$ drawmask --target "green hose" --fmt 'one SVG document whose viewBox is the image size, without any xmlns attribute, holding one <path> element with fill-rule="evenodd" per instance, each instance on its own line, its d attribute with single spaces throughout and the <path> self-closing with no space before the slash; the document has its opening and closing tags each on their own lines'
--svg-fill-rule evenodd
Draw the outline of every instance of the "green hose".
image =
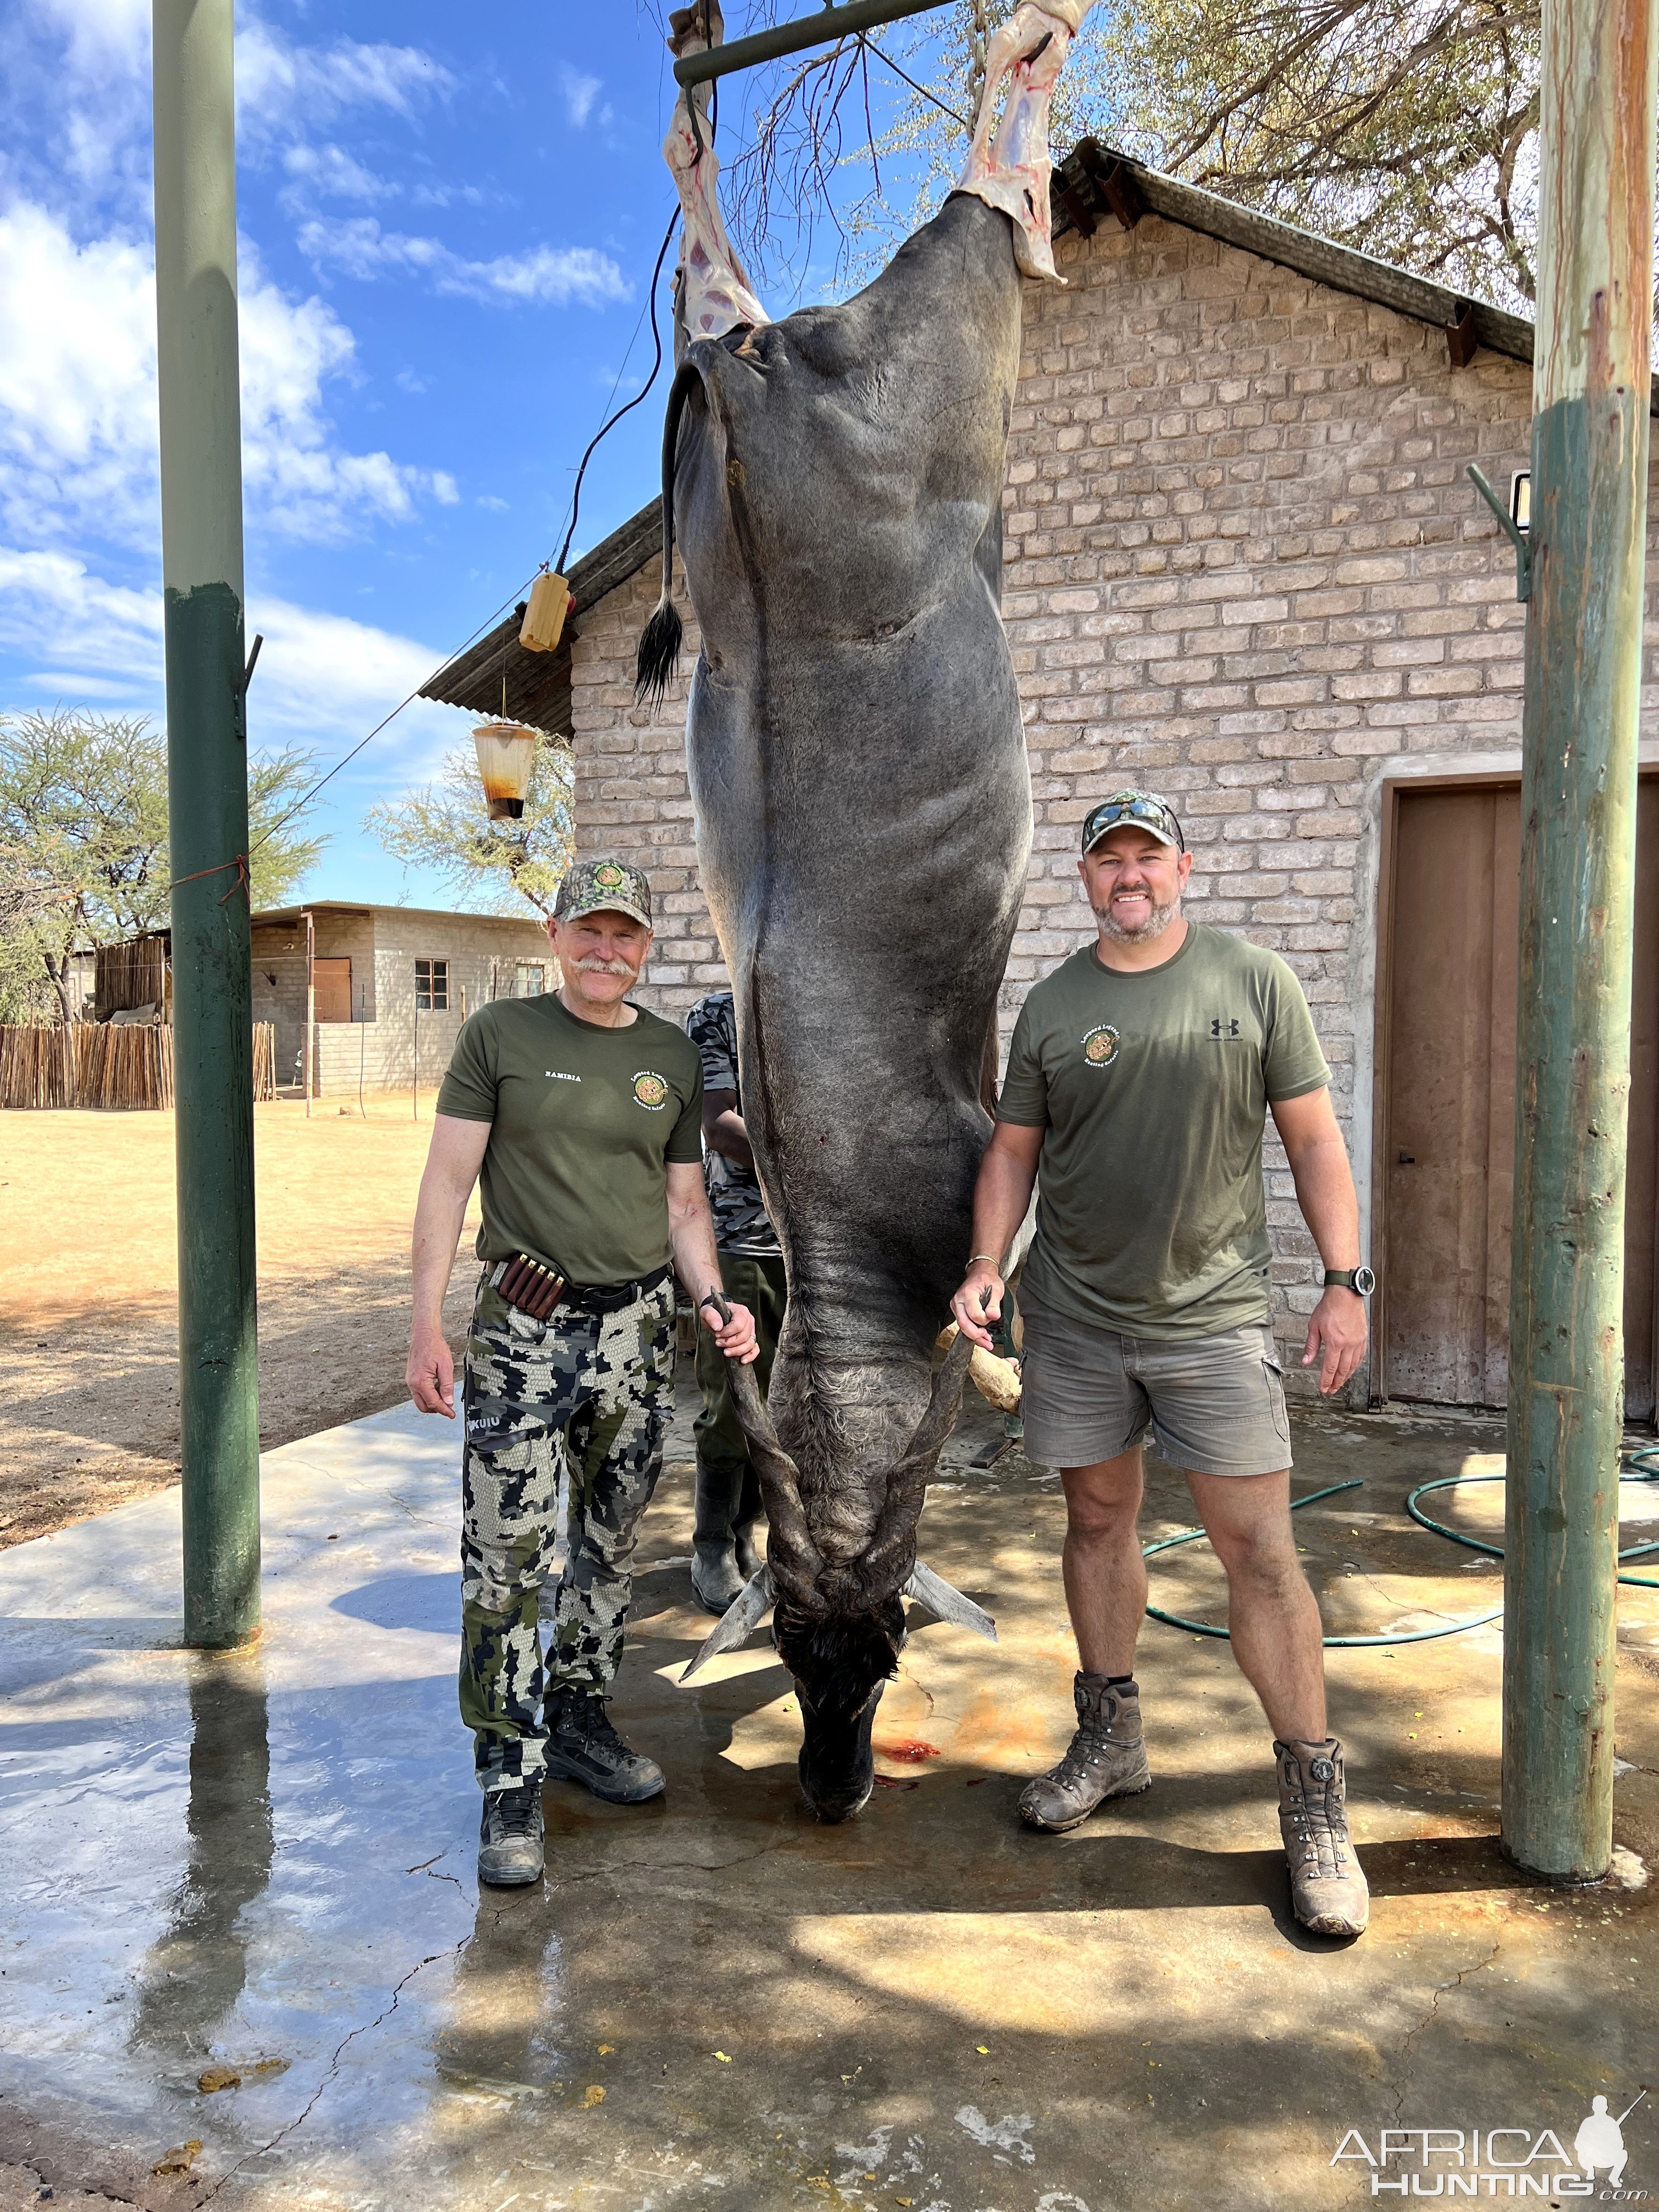
<svg viewBox="0 0 1659 2212">
<path fill-rule="evenodd" d="M 1503 1548 L 1463 1534 L 1430 1518 L 1416 1503 L 1425 1494 L 1468 1483 L 1504 1481 L 1504 1474 L 1459 1475 L 1437 1479 L 1419 1486 L 1406 1498 L 1407 1512 L 1423 1528 L 1462 1546 L 1501 1559 Z M 1324 1637 L 1322 1643 L 1332 1648 L 1376 1647 L 1413 1644 L 1462 1633 L 1502 1618 L 1501 1607 L 1444 1626 L 1392 1635 Z M 1171 1613 L 1149 1602 L 1146 1616 L 1194 1634 L 1230 1641 L 1228 1629 Z M 1635 1480 L 1659 1483 L 1659 1449 L 1644 1448 L 1624 1455 L 1620 1474 L 1632 1468 Z M 1144 1558 L 1205 1538 L 1206 1531 L 1198 1527 L 1142 1547 Z M 1291 1510 L 1364 1485 L 1357 1477 L 1291 1501 Z M 1616 1556 L 1620 1562 L 1659 1551 L 1659 1539 L 1621 1549 Z M 1620 1574 L 1618 1582 L 1659 1589 L 1659 1577 Z"/>
</svg>

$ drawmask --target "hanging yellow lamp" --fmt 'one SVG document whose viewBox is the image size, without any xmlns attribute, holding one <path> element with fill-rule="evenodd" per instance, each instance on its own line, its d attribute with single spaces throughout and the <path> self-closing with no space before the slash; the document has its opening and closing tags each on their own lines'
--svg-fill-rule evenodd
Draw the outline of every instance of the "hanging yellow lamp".
<svg viewBox="0 0 1659 2212">
<path fill-rule="evenodd" d="M 556 573 L 544 572 L 534 579 L 520 629 L 519 643 L 527 650 L 549 653 L 557 647 L 573 599 L 567 578 Z"/>
<path fill-rule="evenodd" d="M 490 819 L 521 819 L 530 781 L 538 732 L 516 723 L 499 720 L 476 727 L 472 732 Z"/>
</svg>

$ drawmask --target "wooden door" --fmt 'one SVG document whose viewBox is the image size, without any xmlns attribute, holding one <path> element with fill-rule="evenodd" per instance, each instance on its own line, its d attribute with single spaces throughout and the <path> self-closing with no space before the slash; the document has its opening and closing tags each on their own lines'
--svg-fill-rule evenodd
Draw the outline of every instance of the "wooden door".
<svg viewBox="0 0 1659 2212">
<path fill-rule="evenodd" d="M 352 1020 L 352 997 L 351 960 L 343 957 L 318 957 L 313 960 L 315 1007 L 315 1018 L 318 1023 L 345 1023 Z"/>
<path fill-rule="evenodd" d="M 1381 1178 L 1385 1212 L 1384 1387 L 1388 1395 L 1454 1405 L 1500 1407 L 1505 1402 L 1512 1176 L 1520 806 L 1518 784 L 1400 793 L 1393 844 L 1387 1058 Z M 1659 779 L 1643 779 L 1638 818 L 1638 894 L 1627 1201 L 1626 1312 L 1627 1411 L 1633 1419 L 1653 1418 L 1656 1220 L 1659 1198 Z"/>
</svg>

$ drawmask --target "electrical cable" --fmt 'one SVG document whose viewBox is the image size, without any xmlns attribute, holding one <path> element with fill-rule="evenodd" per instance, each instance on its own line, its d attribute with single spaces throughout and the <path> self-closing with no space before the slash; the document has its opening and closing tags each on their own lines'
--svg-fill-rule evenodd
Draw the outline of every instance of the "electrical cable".
<svg viewBox="0 0 1659 2212">
<path fill-rule="evenodd" d="M 657 290 L 662 267 L 682 212 L 677 203 L 665 233 L 652 274 L 648 305 L 655 349 L 653 370 L 639 393 L 607 418 L 590 442 L 580 463 L 573 491 L 570 522 L 556 566 L 558 574 L 566 574 L 565 563 L 575 533 L 582 483 L 590 458 L 605 435 L 630 410 L 640 404 L 652 390 L 660 369 L 663 356 L 662 340 L 657 316 Z"/>
<path fill-rule="evenodd" d="M 1503 1548 L 1464 1534 L 1431 1518 L 1417 1504 L 1422 1496 L 1463 1484 L 1505 1481 L 1505 1474 L 1443 1477 L 1415 1486 L 1405 1501 L 1407 1513 L 1419 1526 L 1458 1545 L 1502 1559 Z M 1502 1606 L 1462 1620 L 1428 1630 L 1371 1636 L 1325 1636 L 1321 1641 L 1329 1648 L 1359 1648 L 1409 1644 L 1462 1633 L 1502 1618 Z M 1620 1478 L 1659 1484 L 1659 1448 L 1641 1448 L 1621 1455 Z M 1149 1602 L 1145 1609 L 1148 1617 L 1195 1635 L 1231 1641 L 1227 1629 L 1170 1613 Z M 1142 1547 L 1144 1558 L 1205 1539 L 1206 1532 L 1200 1528 L 1183 1531 Z M 1319 1500 L 1363 1486 L 1357 1477 L 1291 1501 L 1292 1512 Z M 1659 1552 L 1659 1539 L 1623 1548 L 1615 1555 L 1620 1562 Z M 1620 1573 L 1618 1582 L 1659 1589 L 1659 1577 Z"/>
</svg>

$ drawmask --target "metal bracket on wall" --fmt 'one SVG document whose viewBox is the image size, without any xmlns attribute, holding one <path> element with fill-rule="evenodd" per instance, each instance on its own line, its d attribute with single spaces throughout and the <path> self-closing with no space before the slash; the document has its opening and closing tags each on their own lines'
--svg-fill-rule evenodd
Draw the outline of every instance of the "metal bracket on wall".
<svg viewBox="0 0 1659 2212">
<path fill-rule="evenodd" d="M 1532 562 L 1528 536 L 1519 529 L 1507 508 L 1477 465 L 1469 464 L 1467 472 L 1498 521 L 1499 526 L 1514 544 L 1516 561 L 1517 600 L 1525 603 L 1531 598 Z"/>
<path fill-rule="evenodd" d="M 246 696 L 264 641 L 262 634 L 256 634 L 244 671 L 241 684 L 236 694 L 234 709 L 234 727 L 236 737 L 245 744 L 247 738 Z"/>
</svg>

